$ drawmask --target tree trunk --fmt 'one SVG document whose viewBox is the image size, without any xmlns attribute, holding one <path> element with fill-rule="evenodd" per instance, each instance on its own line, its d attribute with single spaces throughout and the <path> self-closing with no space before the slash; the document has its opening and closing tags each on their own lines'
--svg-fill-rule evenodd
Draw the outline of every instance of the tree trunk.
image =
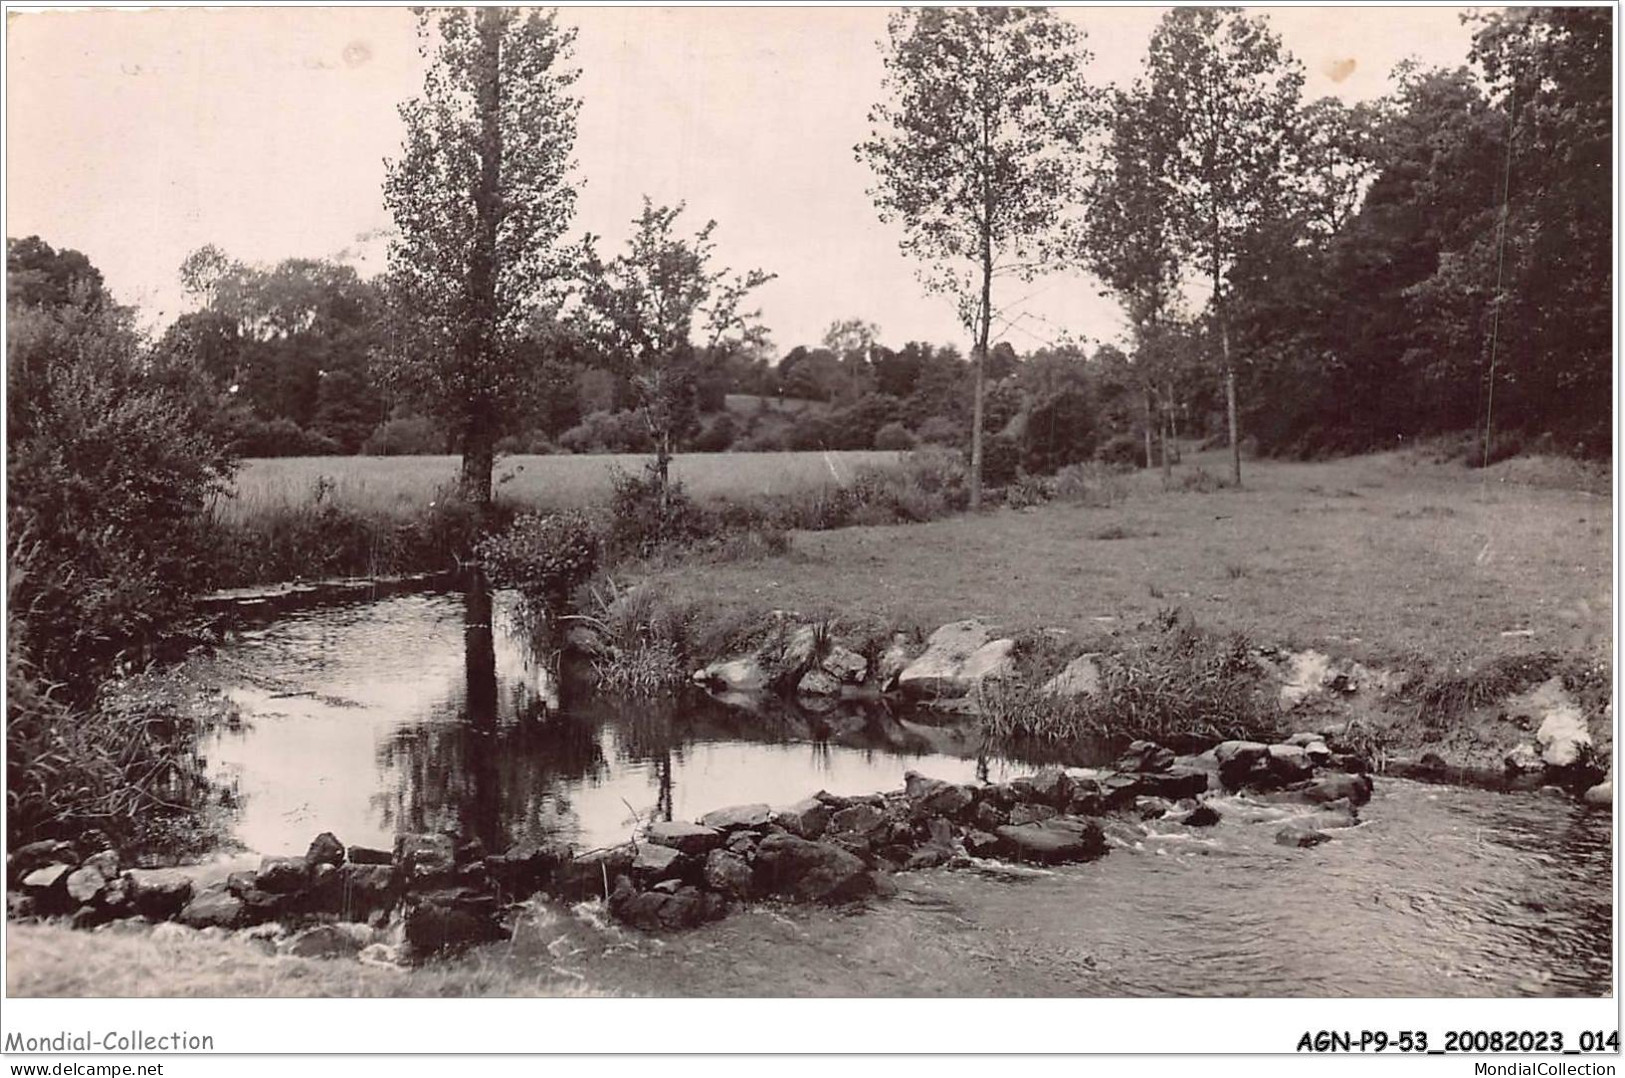
<svg viewBox="0 0 1625 1078">
<path fill-rule="evenodd" d="M 983 454 L 983 427 L 985 384 L 985 363 L 989 345 L 991 321 L 991 285 L 993 265 L 990 229 L 983 227 L 982 267 L 983 273 L 980 315 L 974 363 L 973 421 L 970 501 L 969 506 L 972 511 L 979 510 L 981 503 Z"/>
<path fill-rule="evenodd" d="M 1161 447 L 1162 471 L 1165 484 L 1171 482 L 1172 471 L 1171 434 L 1171 408 L 1165 400 L 1161 413 Z"/>
<path fill-rule="evenodd" d="M 1232 479 L 1235 486 L 1239 488 L 1242 482 L 1241 475 L 1241 458 L 1235 372 L 1230 351 L 1227 327 L 1222 312 L 1220 316 L 1221 340 L 1224 359 L 1226 397 L 1229 436 L 1232 460 Z"/>
<path fill-rule="evenodd" d="M 1153 446 L 1153 427 L 1155 422 L 1153 407 L 1153 394 L 1148 386 L 1144 393 L 1144 434 L 1145 466 L 1148 471 L 1154 467 Z"/>
<path fill-rule="evenodd" d="M 461 470 L 459 482 L 459 493 L 464 500 L 483 510 L 491 504 L 493 488 L 492 477 L 495 453 L 494 432 L 490 424 L 476 420 L 470 423 L 463 433 Z"/>
</svg>

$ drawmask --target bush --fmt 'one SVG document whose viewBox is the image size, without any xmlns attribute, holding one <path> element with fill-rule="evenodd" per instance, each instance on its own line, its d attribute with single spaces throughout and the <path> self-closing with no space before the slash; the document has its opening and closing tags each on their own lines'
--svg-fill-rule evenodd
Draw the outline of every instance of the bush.
<svg viewBox="0 0 1625 1078">
<path fill-rule="evenodd" d="M 1118 504 L 1127 497 L 1127 488 L 1121 476 L 1106 466 L 1097 463 L 1087 462 L 1066 466 L 1054 476 L 1051 488 L 1055 499 L 1064 502 L 1098 508 L 1105 508 Z"/>
<path fill-rule="evenodd" d="M 191 593 L 202 584 L 212 551 L 208 506 L 224 493 L 233 465 L 215 399 L 201 389 L 201 374 L 185 362 L 144 355 L 124 313 L 70 307 L 56 310 L 12 310 L 8 326 L 8 557 L 14 578 L 8 611 L 15 616 L 20 655 L 46 684 L 62 684 L 75 704 L 82 704 L 123 655 L 140 660 L 154 640 L 188 613 Z"/>
<path fill-rule="evenodd" d="M 616 468 L 611 472 L 612 492 L 610 510 L 609 543 L 617 553 L 647 556 L 664 546 L 689 544 L 706 535 L 703 514 L 678 481 L 669 479 L 663 484 L 651 463 L 637 476 Z"/>
<path fill-rule="evenodd" d="M 361 453 L 372 456 L 433 455 L 444 453 L 447 441 L 432 421 L 422 416 L 406 416 L 391 419 L 378 426 L 362 444 Z"/>
<path fill-rule="evenodd" d="M 653 450 L 653 440 L 641 413 L 636 411 L 605 412 L 599 411 L 590 414 L 577 425 L 564 432 L 559 438 L 559 446 L 573 454 L 647 452 Z"/>
<path fill-rule="evenodd" d="M 601 540 L 587 515 L 573 510 L 555 514 L 521 514 L 506 530 L 481 540 L 476 547 L 477 558 L 494 587 L 517 588 L 528 598 L 539 600 L 556 610 L 564 606 L 574 589 L 589 579 L 599 564 Z"/>
<path fill-rule="evenodd" d="M 1052 481 L 1045 477 L 1022 475 L 1005 489 L 1004 498 L 1007 507 L 1018 509 L 1048 503 L 1054 496 Z"/>
<path fill-rule="evenodd" d="M 931 416 L 921 422 L 916 431 L 918 442 L 927 445 L 955 447 L 965 444 L 967 440 L 968 426 L 945 416 Z"/>
<path fill-rule="evenodd" d="M 984 438 L 982 469 L 982 479 L 986 486 L 1001 487 L 1015 481 L 1020 470 L 1023 454 L 1020 446 L 1014 438 L 1001 434 Z"/>
<path fill-rule="evenodd" d="M 875 450 L 904 451 L 915 448 L 916 440 L 912 432 L 899 422 L 891 422 L 882 426 L 876 433 L 874 440 Z"/>
<path fill-rule="evenodd" d="M 736 438 L 736 429 L 732 417 L 726 413 L 722 413 L 695 439 L 692 448 L 699 452 L 723 452 L 731 448 Z"/>
<path fill-rule="evenodd" d="M 238 456 L 253 458 L 342 455 L 344 450 L 338 442 L 319 433 L 301 428 L 294 420 L 285 416 L 266 419 L 238 410 L 231 418 L 232 435 L 230 445 L 231 451 Z"/>
<path fill-rule="evenodd" d="M 1122 433 L 1111 437 L 1096 450 L 1095 459 L 1101 463 L 1126 470 L 1141 467 L 1144 463 L 1144 439 L 1128 433 Z"/>
</svg>

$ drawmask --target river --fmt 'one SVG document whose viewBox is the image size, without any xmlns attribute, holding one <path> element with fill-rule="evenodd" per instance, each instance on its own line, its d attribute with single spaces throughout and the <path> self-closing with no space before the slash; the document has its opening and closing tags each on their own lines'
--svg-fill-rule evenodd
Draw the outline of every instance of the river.
<svg viewBox="0 0 1625 1078">
<path fill-rule="evenodd" d="M 1565 798 L 1380 778 L 1362 824 L 1311 850 L 1281 848 L 1273 835 L 1295 810 L 1231 795 L 1211 798 L 1223 822 L 1199 832 L 1165 819 L 1118 829 L 1114 851 L 1097 863 L 1040 871 L 989 864 L 898 875 L 900 893 L 858 912 L 754 907 L 702 929 L 657 940 L 578 914 L 546 914 L 520 931 L 512 950 L 613 990 L 691 995 L 1176 995 L 1261 996 L 1606 995 L 1611 980 L 1611 818 Z M 756 800 L 780 805 L 821 789 L 848 795 L 900 787 L 905 769 L 951 780 L 998 779 L 1032 771 L 1035 762 L 983 755 L 977 734 L 873 706 L 810 714 L 788 706 L 760 714 L 689 696 L 667 701 L 616 702 L 564 685 L 563 703 L 505 602 L 468 604 L 461 595 L 419 594 L 301 613 L 237 634 L 212 660 L 241 717 L 210 732 L 204 747 L 211 773 L 229 793 L 234 837 L 255 853 L 301 852 L 314 834 L 328 829 L 347 843 L 388 847 L 396 833 L 454 827 L 498 850 L 518 840 L 560 839 L 583 850 L 622 842 L 649 818 L 693 819 L 713 808 Z"/>
</svg>

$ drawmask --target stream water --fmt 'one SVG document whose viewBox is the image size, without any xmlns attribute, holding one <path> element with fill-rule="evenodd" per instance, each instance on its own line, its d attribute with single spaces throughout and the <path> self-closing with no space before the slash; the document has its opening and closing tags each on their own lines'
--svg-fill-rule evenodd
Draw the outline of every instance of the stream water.
<svg viewBox="0 0 1625 1078">
<path fill-rule="evenodd" d="M 1562 798 L 1380 779 L 1363 824 L 1310 851 L 1277 847 L 1273 835 L 1295 809 L 1229 796 L 1212 798 L 1223 822 L 1199 833 L 1167 820 L 1119 831 L 1114 851 L 1100 862 L 1040 872 L 990 865 L 900 875 L 901 894 L 858 913 L 748 909 L 704 929 L 657 941 L 579 917 L 531 927 L 516 951 L 621 990 L 679 994 L 813 994 L 1606 995 L 1612 977 L 1612 830 L 1609 816 Z M 238 635 L 215 659 L 242 717 L 208 736 L 208 766 L 230 795 L 236 839 L 256 853 L 301 852 L 314 834 L 329 829 L 347 843 L 389 847 L 396 833 L 454 827 L 499 850 L 518 840 L 562 839 L 584 849 L 622 842 L 648 818 L 692 819 L 715 807 L 756 801 L 782 805 L 820 789 L 855 794 L 900 787 L 905 769 L 951 780 L 998 779 L 1033 770 L 1033 762 L 981 756 L 975 732 L 913 720 L 875 706 L 811 714 L 787 707 L 762 714 L 702 699 L 625 704 L 553 684 L 533 658 L 508 604 L 435 593 L 301 613 Z"/>
</svg>

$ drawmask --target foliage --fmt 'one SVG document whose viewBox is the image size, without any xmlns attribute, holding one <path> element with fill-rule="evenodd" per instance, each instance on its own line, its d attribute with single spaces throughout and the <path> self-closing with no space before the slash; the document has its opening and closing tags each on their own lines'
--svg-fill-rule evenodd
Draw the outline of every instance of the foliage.
<svg viewBox="0 0 1625 1078">
<path fill-rule="evenodd" d="M 502 532 L 485 537 L 476 547 L 476 556 L 494 587 L 517 588 L 529 598 L 542 600 L 552 609 L 562 609 L 571 593 L 592 576 L 601 559 L 601 539 L 587 514 L 571 510 L 553 514 L 521 514 Z"/>
<path fill-rule="evenodd" d="M 1043 693 L 1043 679 L 1059 671 L 1065 661 L 1041 647 L 1043 666 L 1020 652 L 1034 649 L 1032 636 L 1018 639 L 1017 666 L 1029 668 L 1028 677 L 988 682 L 978 697 L 984 732 L 996 742 L 1053 741 L 1105 736 L 1162 740 L 1183 736 L 1215 741 L 1227 738 L 1270 738 L 1278 734 L 1275 721 L 1259 692 L 1260 671 L 1251 658 L 1249 641 L 1239 634 L 1223 636 L 1201 630 L 1171 610 L 1162 619 L 1160 631 L 1147 639 L 1137 639 L 1121 649 L 1099 655 L 1100 691 L 1072 698 Z"/>
<path fill-rule="evenodd" d="M 210 550 L 207 507 L 223 492 L 234 466 L 211 398 L 190 365 L 144 354 L 125 311 L 82 296 L 62 307 L 10 308 L 7 331 L 8 359 L 8 557 L 14 572 L 26 565 L 10 596 L 12 607 L 27 623 L 21 654 L 46 682 L 66 684 L 74 702 L 82 702 L 124 653 L 142 650 L 184 614 Z"/>
<path fill-rule="evenodd" d="M 361 447 L 362 454 L 377 456 L 405 456 L 437 454 L 445 449 L 445 437 L 427 416 L 405 415 L 392 418 L 381 424 L 371 433 Z"/>
<path fill-rule="evenodd" d="M 1097 117 L 1095 92 L 1084 82 L 1082 71 L 1090 57 L 1075 26 L 1042 8 L 925 8 L 899 11 L 890 18 L 884 100 L 871 110 L 872 134 L 855 152 L 873 168 L 878 182 L 871 194 L 883 220 L 900 222 L 904 229 L 903 250 L 927 263 L 921 277 L 927 288 L 954 297 L 963 323 L 976 338 L 971 435 L 971 506 L 979 504 L 982 477 L 984 368 L 991 342 L 994 276 L 1001 273 L 1031 280 L 1059 237 L 1062 211 L 1074 194 L 1075 162 Z"/>
<path fill-rule="evenodd" d="M 774 278 L 758 269 L 736 277 L 726 268 L 713 268 L 715 221 L 709 221 L 690 238 L 679 238 L 674 229 L 684 206 L 656 207 L 646 198 L 626 251 L 606 264 L 587 244 L 585 283 L 579 315 L 582 337 L 592 342 L 603 362 L 617 367 L 630 384 L 657 457 L 653 477 L 664 487 L 678 442 L 692 432 L 696 423 L 701 365 L 748 347 L 763 345 L 766 334 L 757 311 L 743 309 L 749 294 Z M 704 343 L 695 345 L 696 332 Z"/>
<path fill-rule="evenodd" d="M 1289 177 L 1300 167 L 1297 119 L 1304 76 L 1300 64 L 1286 53 L 1262 16 L 1249 16 L 1235 8 L 1176 8 L 1164 16 L 1151 40 L 1147 63 L 1150 84 L 1142 117 L 1162 155 L 1172 235 L 1182 257 L 1205 272 L 1212 290 L 1211 306 L 1222 355 L 1230 417 L 1233 481 L 1240 484 L 1240 435 L 1236 419 L 1235 366 L 1230 349 L 1227 276 L 1251 234 L 1263 224 L 1291 214 Z"/>
<path fill-rule="evenodd" d="M 463 455 L 462 485 L 467 499 L 482 508 L 490 503 L 495 440 L 527 409 L 535 351 L 526 342 L 546 333 L 547 312 L 556 306 L 568 259 L 560 244 L 573 215 L 577 187 L 570 177 L 579 102 L 569 93 L 578 73 L 568 65 L 576 32 L 559 26 L 554 13 L 500 8 L 424 10 L 418 18 L 422 50 L 429 63 L 421 95 L 400 107 L 407 133 L 401 157 L 388 163 L 383 196 L 397 229 L 389 250 L 390 294 L 398 337 L 385 366 L 391 381 L 452 433 Z"/>
<path fill-rule="evenodd" d="M 875 432 L 874 441 L 874 449 L 896 451 L 913 449 L 916 444 L 916 437 L 900 422 L 893 421 L 885 424 Z"/>
<path fill-rule="evenodd" d="M 650 465 L 639 475 L 616 469 L 611 473 L 612 490 L 608 542 L 617 553 L 646 556 L 665 546 L 682 546 L 694 542 L 704 535 L 704 521 L 699 508 L 686 493 L 681 482 L 662 477 L 654 465 Z"/>
</svg>

